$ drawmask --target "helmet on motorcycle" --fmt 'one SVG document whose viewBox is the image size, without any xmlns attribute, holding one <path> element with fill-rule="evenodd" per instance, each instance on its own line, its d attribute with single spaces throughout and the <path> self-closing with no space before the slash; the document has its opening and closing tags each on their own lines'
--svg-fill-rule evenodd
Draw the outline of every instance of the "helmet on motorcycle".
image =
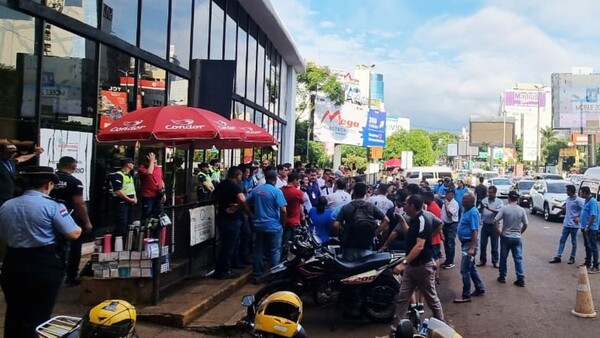
<svg viewBox="0 0 600 338">
<path fill-rule="evenodd" d="M 135 330 L 136 314 L 135 308 L 129 303 L 123 300 L 107 300 L 94 307 L 86 314 L 82 320 L 81 328 L 79 338 L 89 338 L 93 337 L 102 338 L 129 338 L 133 336 Z"/>
<path fill-rule="evenodd" d="M 299 323 L 302 317 L 302 303 L 300 299 L 295 293 L 287 291 L 280 291 L 272 294 L 267 297 L 259 304 L 257 313 L 255 319 L 255 329 L 261 332 L 270 333 L 282 337 L 300 337 L 298 334 L 304 331 Z"/>
</svg>

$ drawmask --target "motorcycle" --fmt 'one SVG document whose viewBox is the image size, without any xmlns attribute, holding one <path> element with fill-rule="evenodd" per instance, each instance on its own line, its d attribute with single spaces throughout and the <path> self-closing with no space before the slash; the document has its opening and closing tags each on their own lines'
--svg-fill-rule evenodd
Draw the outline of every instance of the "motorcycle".
<svg viewBox="0 0 600 338">
<path fill-rule="evenodd" d="M 348 261 L 339 258 L 333 248 L 322 245 L 318 237 L 305 228 L 299 228 L 294 235 L 286 258 L 279 264 L 273 267 L 266 273 L 256 279 L 256 283 L 270 283 L 258 291 L 254 297 L 257 302 L 277 291 L 286 290 L 291 291 L 299 295 L 311 294 L 315 302 L 319 305 L 341 301 L 340 292 L 345 296 L 349 294 L 358 301 L 351 305 L 352 310 L 356 310 L 353 315 L 363 315 L 373 322 L 383 323 L 388 322 L 393 318 L 395 307 L 394 300 L 399 290 L 400 283 L 392 273 L 392 269 L 405 258 L 405 253 L 401 252 L 383 253 L 374 253 L 358 260 Z M 250 321 L 254 318 L 252 307 L 248 307 L 247 316 Z M 347 305 L 344 310 L 349 310 Z"/>
<path fill-rule="evenodd" d="M 432 317 L 421 322 L 418 312 L 415 316 L 410 316 L 410 319 L 402 319 L 398 325 L 395 332 L 394 338 L 421 338 L 428 337 L 451 338 L 461 338 L 463 337 L 447 324 L 433 317 Z"/>
</svg>

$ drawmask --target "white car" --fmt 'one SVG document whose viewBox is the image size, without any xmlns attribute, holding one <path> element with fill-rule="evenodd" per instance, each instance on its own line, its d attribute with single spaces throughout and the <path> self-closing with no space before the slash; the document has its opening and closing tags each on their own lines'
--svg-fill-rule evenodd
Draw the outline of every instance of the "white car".
<svg viewBox="0 0 600 338">
<path fill-rule="evenodd" d="M 489 179 L 489 186 L 493 186 L 492 185 L 496 187 L 497 189 L 497 197 L 502 198 L 508 198 L 508 193 L 509 193 L 512 186 L 512 182 L 507 178 L 493 178 Z"/>
<path fill-rule="evenodd" d="M 539 211 L 543 212 L 544 220 L 549 221 L 564 216 L 558 207 L 562 207 L 568 197 L 566 190 L 566 185 L 573 185 L 572 182 L 565 180 L 537 180 L 530 191 L 531 197 L 530 212 L 532 215 Z"/>
</svg>

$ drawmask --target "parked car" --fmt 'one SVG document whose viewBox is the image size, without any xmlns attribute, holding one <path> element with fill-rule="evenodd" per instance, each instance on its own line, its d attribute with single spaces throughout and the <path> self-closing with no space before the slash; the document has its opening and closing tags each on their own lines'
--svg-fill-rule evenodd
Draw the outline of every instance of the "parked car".
<svg viewBox="0 0 600 338">
<path fill-rule="evenodd" d="M 429 167 L 413 167 L 406 170 L 404 175 L 409 183 L 414 183 L 419 184 L 422 180 L 426 180 L 432 187 L 439 179 L 443 179 L 446 177 L 453 178 L 452 169 L 448 167 L 436 166 L 431 166 Z"/>
<path fill-rule="evenodd" d="M 511 181 L 507 178 L 491 178 L 489 181 L 489 186 L 494 185 L 497 189 L 497 197 L 502 198 L 508 198 L 508 194 L 511 188 Z"/>
<path fill-rule="evenodd" d="M 537 180 L 530 191 L 531 193 L 531 199 L 530 212 L 532 215 L 539 211 L 542 212 L 545 220 L 550 221 L 564 216 L 561 209 L 557 207 L 562 207 L 567 199 L 566 188 L 567 185 L 572 185 L 572 182 L 565 180 L 556 180 L 551 179 L 547 180 Z"/>
<path fill-rule="evenodd" d="M 530 191 L 534 185 L 535 181 L 530 179 L 523 179 L 518 181 L 513 184 L 513 190 L 519 194 L 518 204 L 522 207 L 529 208 L 531 203 L 531 193 Z"/>
<path fill-rule="evenodd" d="M 534 177 L 537 180 L 564 180 L 564 179 L 561 175 L 548 173 L 537 173 L 539 174 L 535 174 Z"/>
</svg>

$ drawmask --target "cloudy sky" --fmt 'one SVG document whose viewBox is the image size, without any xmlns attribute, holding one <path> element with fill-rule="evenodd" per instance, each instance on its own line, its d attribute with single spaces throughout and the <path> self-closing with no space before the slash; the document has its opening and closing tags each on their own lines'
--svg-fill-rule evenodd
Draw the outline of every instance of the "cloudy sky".
<svg viewBox="0 0 600 338">
<path fill-rule="evenodd" d="M 573 66 L 592 67 L 600 73 L 600 30 L 597 19 L 599 0 L 428 0 L 270 0 L 288 29 L 304 58 L 332 68 L 353 70 L 355 64 L 376 64 L 375 71 L 384 75 L 386 109 L 389 113 L 411 118 L 411 127 L 456 132 L 468 124 L 469 115 L 494 115 L 498 112 L 500 92 L 520 82 L 534 82 L 549 85 L 551 73 L 570 73 Z"/>
</svg>

